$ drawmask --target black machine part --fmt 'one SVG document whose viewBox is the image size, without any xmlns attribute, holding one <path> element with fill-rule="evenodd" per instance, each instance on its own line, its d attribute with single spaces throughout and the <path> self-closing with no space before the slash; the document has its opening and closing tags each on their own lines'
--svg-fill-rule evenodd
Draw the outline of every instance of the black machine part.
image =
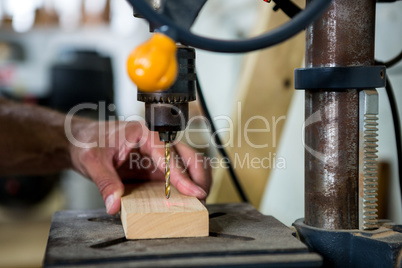
<svg viewBox="0 0 402 268">
<path fill-rule="evenodd" d="M 187 29 L 191 27 L 198 15 L 202 7 L 203 7 L 207 0 L 178 1 L 176 0 L 145 0 L 157 13 L 168 17 L 177 24 Z M 134 16 L 139 18 L 143 18 L 143 16 L 134 9 Z M 150 27 L 151 31 L 163 25 L 152 25 L 151 23 Z"/>
<path fill-rule="evenodd" d="M 51 87 L 50 106 L 53 108 L 65 113 L 75 106 L 82 103 L 89 103 L 98 104 L 103 101 L 106 106 L 114 103 L 114 85 L 113 72 L 111 58 L 92 50 L 79 50 L 73 49 L 62 51 L 58 56 L 58 60 L 50 68 Z M 107 108 L 104 115 L 90 109 L 82 109 L 77 113 L 83 116 L 87 116 L 104 120 L 110 115 L 116 115 Z M 101 116 L 105 118 L 97 118 Z"/>
<path fill-rule="evenodd" d="M 299 13 L 295 18 L 279 27 L 269 32 L 256 37 L 244 40 L 221 40 L 208 38 L 199 36 L 192 33 L 184 26 L 186 25 L 179 24 L 167 16 L 162 16 L 155 11 L 153 6 L 148 4 L 156 1 L 148 1 L 148 2 L 141 0 L 128 0 L 131 5 L 135 8 L 137 12 L 147 19 L 152 25 L 161 26 L 168 26 L 169 31 L 175 32 L 176 40 L 184 44 L 198 48 L 215 52 L 236 53 L 248 52 L 269 47 L 284 41 L 306 28 L 311 23 L 317 19 L 327 8 L 331 4 L 331 0 L 314 0 L 304 11 Z M 176 2 L 180 2 L 182 6 L 187 6 L 182 3 L 189 2 L 184 0 Z"/>
<path fill-rule="evenodd" d="M 319 253 L 324 259 L 324 267 L 402 267 L 402 225 L 396 225 L 389 222 L 383 222 L 378 230 L 370 231 L 348 230 L 330 230 L 322 228 L 318 228 L 307 225 L 303 222 L 303 219 L 299 219 L 293 224 L 296 228 L 298 236 L 302 242 L 306 244 L 315 252 Z"/>
<path fill-rule="evenodd" d="M 59 174 L 53 174 L 49 175 L 14 175 L 4 176 L 0 177 L 0 205 L 5 206 L 10 209 L 10 215 L 14 209 L 19 209 L 30 208 L 34 206 L 45 199 L 49 194 L 56 186 L 58 184 Z"/>
<path fill-rule="evenodd" d="M 188 121 L 188 111 L 189 109 L 188 102 L 196 100 L 196 92 L 195 88 L 196 84 L 195 65 L 195 49 L 179 45 L 177 51 L 177 56 L 179 72 L 176 82 L 168 89 L 164 91 L 159 91 L 151 93 L 141 91 L 141 89 L 138 90 L 137 99 L 140 101 L 145 102 L 145 119 L 149 130 L 159 132 L 160 141 L 170 142 L 174 140 L 178 131 L 182 131 L 186 128 Z"/>
</svg>

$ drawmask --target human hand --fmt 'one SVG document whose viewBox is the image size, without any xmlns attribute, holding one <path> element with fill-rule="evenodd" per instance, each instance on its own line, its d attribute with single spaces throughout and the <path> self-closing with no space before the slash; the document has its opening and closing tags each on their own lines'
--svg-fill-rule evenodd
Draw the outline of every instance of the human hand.
<svg viewBox="0 0 402 268">
<path fill-rule="evenodd" d="M 74 137 L 70 149 L 71 158 L 74 169 L 95 182 L 105 202 L 107 212 L 114 215 L 120 211 L 121 196 L 124 192 L 124 186 L 121 180 L 126 178 L 135 179 L 164 180 L 164 171 L 165 167 L 164 156 L 165 151 L 163 143 L 159 141 L 158 133 L 149 131 L 143 122 L 123 122 L 119 121 L 97 122 L 81 119 L 73 119 L 72 132 Z M 207 159 L 184 144 L 179 142 L 172 147 L 171 165 L 171 183 L 182 193 L 203 200 L 207 197 L 212 181 L 211 169 Z"/>
</svg>

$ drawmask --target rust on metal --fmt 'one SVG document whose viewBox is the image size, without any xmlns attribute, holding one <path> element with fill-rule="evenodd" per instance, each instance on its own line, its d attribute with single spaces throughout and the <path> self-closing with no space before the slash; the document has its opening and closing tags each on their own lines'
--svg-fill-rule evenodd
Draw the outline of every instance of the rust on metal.
<svg viewBox="0 0 402 268">
<path fill-rule="evenodd" d="M 306 90 L 305 97 L 305 115 L 306 119 L 305 132 L 305 223 L 311 226 L 329 229 L 358 229 L 358 198 L 359 132 L 359 92 L 355 88 L 344 91 Z M 334 0 L 330 7 L 321 18 L 306 29 L 306 67 L 364 66 L 374 64 L 375 0 Z"/>
</svg>

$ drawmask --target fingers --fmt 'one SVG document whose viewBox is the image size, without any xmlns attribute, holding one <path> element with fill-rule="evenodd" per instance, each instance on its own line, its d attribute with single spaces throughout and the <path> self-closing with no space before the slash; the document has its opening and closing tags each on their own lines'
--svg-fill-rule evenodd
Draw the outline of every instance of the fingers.
<svg viewBox="0 0 402 268">
<path fill-rule="evenodd" d="M 207 195 L 206 191 L 200 187 L 190 179 L 189 175 L 186 171 L 185 167 L 175 152 L 171 147 L 170 177 L 171 183 L 182 193 L 190 196 L 194 196 L 200 199 L 205 199 Z M 158 170 L 164 173 L 165 169 L 165 150 L 162 142 L 157 141 L 153 133 L 150 133 L 150 136 L 148 140 L 154 142 L 154 145 L 148 143 L 142 147 L 141 153 L 146 155 L 150 155 L 154 162 Z"/>
<path fill-rule="evenodd" d="M 113 215 L 119 212 L 120 208 L 121 198 L 124 192 L 124 186 L 121 181 L 117 174 L 114 170 L 110 170 L 99 166 L 97 170 L 97 173 L 91 176 L 93 180 L 97 186 L 101 194 L 106 206 L 107 213 Z"/>
<path fill-rule="evenodd" d="M 144 123 L 135 122 L 125 127 L 125 140 L 130 141 L 120 145 L 118 152 L 119 159 L 114 159 L 119 174 L 127 176 L 125 163 L 129 157 L 130 152 L 132 153 L 133 148 L 137 148 L 135 153 L 138 153 L 139 159 L 143 160 L 143 157 L 150 156 L 153 162 L 152 167 L 142 171 L 142 166 L 135 169 L 137 175 L 147 175 L 148 179 L 152 180 L 157 179 L 163 180 L 165 168 L 165 151 L 163 142 L 160 141 L 157 132 L 148 131 Z M 178 146 L 172 147 L 171 164 L 170 162 L 171 174 L 171 182 L 181 193 L 202 199 L 206 198 L 212 181 L 210 168 L 204 157 L 183 144 L 179 143 Z M 173 148 L 177 148 L 179 156 L 175 153 Z"/>
<path fill-rule="evenodd" d="M 106 209 L 108 214 L 114 215 L 120 211 L 121 196 L 123 195 L 124 191 L 124 186 L 114 168 L 111 159 L 105 159 L 104 154 L 101 154 L 98 150 L 94 150 L 88 153 L 82 160 L 85 167 L 87 173 L 97 186 L 105 203 Z"/>
<path fill-rule="evenodd" d="M 198 153 L 191 148 L 186 145 L 182 143 L 175 144 L 175 148 L 180 156 L 183 160 L 186 167 L 193 181 L 199 186 L 208 194 L 212 183 L 212 176 L 211 167 L 207 158 L 202 155 L 204 154 Z"/>
<path fill-rule="evenodd" d="M 122 180 L 127 179 L 131 179 L 148 180 L 158 180 L 160 181 L 164 179 L 164 173 L 156 167 L 154 161 L 148 156 L 142 156 L 138 151 L 134 150 L 131 151 L 129 156 L 124 163 L 117 167 L 117 172 L 119 176 Z"/>
<path fill-rule="evenodd" d="M 194 196 L 202 200 L 207 197 L 207 192 L 193 181 L 194 178 L 190 179 L 189 173 L 187 172 L 185 164 L 184 164 L 179 156 L 178 158 L 175 150 L 171 150 L 172 155 L 171 158 L 172 159 L 170 167 L 171 167 L 171 175 L 170 179 L 172 184 L 182 193 L 187 195 Z"/>
<path fill-rule="evenodd" d="M 130 122 L 119 122 L 118 130 L 112 135 L 114 140 L 115 140 L 115 144 L 118 144 L 118 153 L 115 154 L 114 162 L 116 163 L 116 167 L 120 167 L 129 157 L 130 152 L 134 149 L 137 149 L 146 144 L 149 133 L 149 131 L 146 126 L 144 122 L 132 121 Z"/>
</svg>

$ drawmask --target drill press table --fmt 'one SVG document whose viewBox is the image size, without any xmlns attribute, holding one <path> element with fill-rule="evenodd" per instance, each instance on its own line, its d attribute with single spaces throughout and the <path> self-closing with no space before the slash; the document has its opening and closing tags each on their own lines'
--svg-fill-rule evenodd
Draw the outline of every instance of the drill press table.
<svg viewBox="0 0 402 268">
<path fill-rule="evenodd" d="M 55 213 L 52 222 L 44 262 L 44 267 L 153 267 L 157 266 L 168 267 L 200 267 L 209 266 L 240 267 L 244 266 L 281 267 L 319 267 L 322 263 L 322 259 L 319 255 L 309 252 L 308 248 L 292 235 L 292 230 L 270 216 L 264 216 L 248 204 L 236 203 L 238 204 L 207 205 L 210 217 L 210 237 L 136 240 L 126 240 L 119 216 L 108 216 L 104 210 L 78 211 L 63 211 Z"/>
</svg>

